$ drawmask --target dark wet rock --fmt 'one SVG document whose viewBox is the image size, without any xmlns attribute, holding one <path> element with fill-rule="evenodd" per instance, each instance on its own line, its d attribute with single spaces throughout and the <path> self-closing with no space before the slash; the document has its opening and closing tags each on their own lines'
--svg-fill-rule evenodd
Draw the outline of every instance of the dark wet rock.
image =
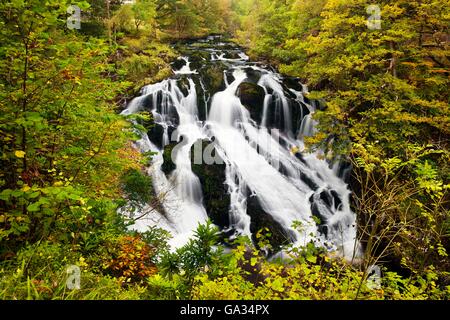
<svg viewBox="0 0 450 320">
<path fill-rule="evenodd" d="M 231 84 L 234 80 L 235 82 L 235 78 L 233 74 L 234 71 L 232 70 L 227 70 L 225 73 L 226 78 L 229 84 Z"/>
<path fill-rule="evenodd" d="M 188 77 L 185 76 L 187 75 L 180 75 L 179 78 L 178 83 L 178 87 L 181 91 L 184 96 L 187 96 L 189 93 L 190 86 L 189 82 Z"/>
<path fill-rule="evenodd" d="M 226 184 L 226 175 L 225 177 L 226 168 L 226 164 L 215 164 L 209 165 L 205 163 L 199 164 L 194 163 L 195 156 L 194 155 L 194 146 L 191 151 L 192 167 L 194 174 L 196 174 L 200 181 L 202 186 L 204 197 L 204 206 L 212 222 L 224 230 L 230 226 L 229 213 L 231 200 L 228 191 L 228 187 Z M 201 143 L 203 151 L 209 146 L 211 142 L 207 140 L 200 140 L 196 143 Z M 215 154 L 215 148 L 212 156 L 220 160 L 220 157 Z"/>
<path fill-rule="evenodd" d="M 220 65 L 216 64 L 210 64 L 203 70 L 202 70 L 201 74 L 205 85 L 207 89 L 210 93 L 214 93 L 219 92 L 225 90 L 226 86 L 224 79 L 224 76 L 223 69 Z"/>
<path fill-rule="evenodd" d="M 326 222 L 326 218 L 321 212 L 317 203 L 313 202 L 311 205 L 311 211 L 313 215 L 314 216 L 320 219 L 321 222 Z"/>
<path fill-rule="evenodd" d="M 297 91 L 300 91 L 300 93 L 303 89 L 300 79 L 301 78 L 289 77 L 285 77 L 283 80 L 284 85 Z"/>
<path fill-rule="evenodd" d="M 232 51 L 226 51 L 225 54 L 225 58 L 228 59 L 241 59 L 240 55 L 238 54 L 241 52 L 234 50 Z"/>
<path fill-rule="evenodd" d="M 294 155 L 295 157 L 303 163 L 306 164 L 306 162 L 302 153 L 300 152 L 296 152 Z"/>
<path fill-rule="evenodd" d="M 257 70 L 255 70 L 252 68 L 246 68 L 245 71 L 247 75 L 246 83 L 247 82 L 251 82 L 249 83 L 257 84 L 259 81 L 261 77 L 261 71 Z"/>
<path fill-rule="evenodd" d="M 342 179 L 347 183 L 349 183 L 351 174 L 353 168 L 351 163 L 348 161 L 340 161 L 338 165 L 338 168 L 337 173 L 338 177 Z"/>
<path fill-rule="evenodd" d="M 322 224 L 318 226 L 318 232 L 323 235 L 326 237 L 324 238 L 328 238 L 329 230 L 329 226 L 325 225 L 326 224 Z"/>
<path fill-rule="evenodd" d="M 324 99 L 320 99 L 318 100 L 310 100 L 310 102 L 315 108 L 316 109 L 321 111 L 325 111 L 327 107 L 326 105 L 326 101 Z"/>
<path fill-rule="evenodd" d="M 300 128 L 305 115 L 309 113 L 307 110 L 305 113 L 305 109 L 302 104 L 295 100 L 290 100 L 290 108 L 292 120 L 292 128 L 293 134 L 297 132 Z"/>
<path fill-rule="evenodd" d="M 339 209 L 342 205 L 342 200 L 339 195 L 335 190 L 325 190 L 320 193 L 319 199 L 330 209 L 331 213 L 332 212 Z"/>
<path fill-rule="evenodd" d="M 251 219 L 250 229 L 254 243 L 257 244 L 259 239 L 256 239 L 256 234 L 267 227 L 272 235 L 269 239 L 271 244 L 274 248 L 278 248 L 283 245 L 293 242 L 295 239 L 295 235 L 291 233 L 291 231 L 284 229 L 279 222 L 274 219 L 271 215 L 266 212 L 262 207 L 256 195 L 252 195 L 247 198 L 247 213 Z"/>
<path fill-rule="evenodd" d="M 325 202 L 329 200 L 331 200 L 326 198 L 329 196 L 324 195 L 328 193 L 321 192 L 320 194 L 314 194 L 310 197 L 309 201 L 311 205 L 311 210 L 312 214 L 320 220 L 321 224 L 325 224 L 328 222 L 328 218 L 326 215 L 326 213 L 322 212 L 320 208 L 319 203 L 323 205 L 329 205 Z M 328 214 L 332 211 L 328 210 Z M 323 198 L 327 199 L 326 201 L 323 200 Z"/>
<path fill-rule="evenodd" d="M 271 96 L 269 102 L 266 116 L 267 120 L 266 127 L 272 129 L 278 129 L 282 131 L 287 133 L 287 130 L 285 122 L 285 115 L 283 111 L 283 100 L 275 94 Z M 291 119 L 288 120 L 291 121 Z M 288 102 L 289 104 L 289 99 Z"/>
<path fill-rule="evenodd" d="M 154 117 L 147 121 L 140 121 L 140 124 L 144 126 L 147 130 L 147 134 L 149 138 L 149 139 L 158 149 L 162 150 L 164 146 L 163 145 L 163 139 L 165 130 L 163 126 L 157 122 L 160 122 L 159 115 L 156 115 L 156 118 Z M 171 136 L 174 131 L 175 131 L 175 127 L 173 126 L 169 126 L 167 131 L 169 140 L 170 141 Z"/>
<path fill-rule="evenodd" d="M 319 198 L 318 200 L 325 204 L 330 210 L 331 213 L 335 210 L 339 209 L 342 205 L 342 200 L 339 195 L 335 190 L 325 190 L 320 193 Z"/>
<path fill-rule="evenodd" d="M 289 173 L 286 167 L 286 166 L 281 163 L 278 163 L 278 170 L 281 174 L 285 176 L 289 176 Z"/>
<path fill-rule="evenodd" d="M 311 213 L 321 221 L 318 224 L 318 231 L 327 237 L 330 231 L 339 231 L 339 230 L 335 228 L 339 228 L 339 224 L 331 226 L 328 225 L 329 218 L 327 215 L 331 214 L 342 207 L 342 200 L 338 194 L 335 190 L 324 190 L 319 194 L 315 194 L 311 196 L 309 200 L 311 204 Z M 324 211 L 323 206 L 324 205 L 328 208 L 325 213 L 321 211 L 320 206 Z M 350 227 L 349 225 L 345 227 Z M 321 204 L 321 206 L 318 205 Z"/>
<path fill-rule="evenodd" d="M 197 92 L 197 101 L 198 113 L 198 117 L 200 121 L 205 121 L 207 118 L 209 105 L 208 104 L 208 98 L 210 103 L 211 99 L 211 94 L 206 90 L 208 92 L 203 92 L 203 90 L 199 91 L 201 92 Z M 202 88 L 202 85 L 199 78 L 197 77 L 196 76 L 193 80 L 196 86 L 196 88 Z"/>
<path fill-rule="evenodd" d="M 265 93 L 263 88 L 253 83 L 247 82 L 242 82 L 238 88 L 237 95 L 240 99 L 243 106 L 244 105 L 250 113 L 252 119 L 256 121 L 259 125 L 261 123 L 264 103 Z"/>
<path fill-rule="evenodd" d="M 325 190 L 320 193 L 320 198 L 327 206 L 327 207 L 331 208 L 332 206 L 332 197 L 329 191 L 327 190 Z"/>
<path fill-rule="evenodd" d="M 143 99 L 141 103 L 142 105 L 143 110 L 147 111 L 148 112 L 152 111 L 153 107 L 153 100 L 152 95 L 148 95 Z"/>
<path fill-rule="evenodd" d="M 314 191 L 316 191 L 319 187 L 315 182 L 310 179 L 307 175 L 302 172 L 300 172 L 300 179 L 306 184 Z"/>
<path fill-rule="evenodd" d="M 332 197 L 334 201 L 334 208 L 337 209 L 342 206 L 342 200 L 338 194 L 335 190 L 331 190 L 330 194 Z"/>
<path fill-rule="evenodd" d="M 163 147 L 163 143 L 164 129 L 161 125 L 157 124 L 153 124 L 149 131 L 148 132 L 148 136 L 151 142 L 157 146 L 160 151 Z"/>
<path fill-rule="evenodd" d="M 176 165 L 172 160 L 172 155 L 173 149 L 179 144 L 175 143 L 171 143 L 164 148 L 164 151 L 163 156 L 164 162 L 161 168 L 164 173 L 168 176 L 176 169 Z"/>
<path fill-rule="evenodd" d="M 181 69 L 186 65 L 186 61 L 183 59 L 179 59 L 175 60 L 172 64 L 172 69 L 176 71 Z"/>
<path fill-rule="evenodd" d="M 157 93 L 159 94 L 153 95 L 149 95 L 146 100 L 146 105 L 153 106 L 155 97 L 156 95 L 156 106 L 157 104 L 156 112 L 159 114 L 164 116 L 167 122 L 170 122 L 171 125 L 176 126 L 179 124 L 179 117 L 178 113 L 176 109 L 172 104 L 172 102 L 169 97 L 161 92 Z M 165 104 L 161 103 L 166 100 Z M 152 110 L 152 106 L 151 108 L 148 110 Z"/>
</svg>

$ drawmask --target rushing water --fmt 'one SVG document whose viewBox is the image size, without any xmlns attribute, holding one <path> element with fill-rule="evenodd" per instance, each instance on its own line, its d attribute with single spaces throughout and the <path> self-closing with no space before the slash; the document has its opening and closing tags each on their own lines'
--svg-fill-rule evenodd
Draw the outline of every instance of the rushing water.
<svg viewBox="0 0 450 320">
<path fill-rule="evenodd" d="M 163 210 L 147 207 L 148 216 L 137 222 L 135 228 L 143 231 L 150 225 L 157 225 L 170 231 L 174 237 L 171 241 L 172 247 L 179 247 L 186 243 L 198 225 L 207 221 L 209 213 L 204 200 L 207 195 L 199 178 L 192 170 L 191 150 L 198 140 L 208 141 L 217 154 L 216 161 L 224 163 L 224 181 L 230 206 L 221 214 L 229 216 L 228 225 L 220 226 L 225 231 L 233 230 L 232 235 L 252 235 L 252 223 L 259 217 L 248 213 L 249 198 L 255 199 L 262 212 L 268 215 L 284 230 L 289 241 L 302 246 L 311 241 L 335 251 L 350 259 L 354 253 L 356 233 L 355 214 L 350 210 L 349 199 L 350 191 L 338 171 L 339 164 L 332 164 L 318 158 L 318 154 L 301 152 L 304 148 L 303 137 L 314 134 L 316 124 L 312 117 L 316 105 L 304 97 L 307 88 L 299 83 L 288 82 L 280 75 L 267 66 L 249 61 L 249 57 L 237 47 L 212 37 L 195 43 L 185 44 L 186 52 L 174 65 L 174 76 L 159 83 L 143 87 L 141 95 L 130 102 L 123 114 L 131 114 L 146 110 L 152 113 L 160 134 L 151 136 L 144 133 L 142 139 L 137 144 L 142 152 L 152 151 L 156 153 L 152 166 L 148 168 L 148 174 L 152 176 L 156 193 L 162 198 Z M 261 91 L 260 105 L 250 107 L 243 104 L 242 87 L 244 83 Z M 179 142 L 173 150 L 171 159 L 177 168 L 169 174 L 162 172 L 164 148 L 174 142 Z M 210 159 L 200 157 L 195 161 L 203 161 L 203 165 L 213 165 Z M 293 228 L 294 222 L 301 222 L 301 228 Z M 321 221 L 318 225 L 313 216 L 319 217 Z"/>
</svg>

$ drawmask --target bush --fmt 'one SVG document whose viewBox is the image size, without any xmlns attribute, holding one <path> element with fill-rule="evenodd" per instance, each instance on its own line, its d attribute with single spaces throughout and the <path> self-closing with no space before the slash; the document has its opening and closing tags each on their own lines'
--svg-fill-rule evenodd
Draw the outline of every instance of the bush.
<svg viewBox="0 0 450 320">
<path fill-rule="evenodd" d="M 394 272 L 385 272 L 380 280 L 379 286 L 371 286 L 372 283 L 366 280 L 366 275 L 361 271 L 339 259 L 332 259 L 325 255 L 311 256 L 308 260 L 303 259 L 304 252 L 299 256 L 295 251 L 291 252 L 292 260 L 281 263 L 268 262 L 256 248 L 249 260 L 246 254 L 248 248 L 244 245 L 240 245 L 234 250 L 229 264 L 223 266 L 220 276 L 215 277 L 210 274 L 202 274 L 197 276 L 192 291 L 192 298 L 202 300 L 233 300 L 237 299 L 252 300 L 328 300 L 369 299 L 373 300 L 386 299 L 448 299 L 450 295 L 450 286 L 439 288 L 436 284 L 437 274 L 430 269 L 426 277 L 403 278 Z M 253 268 L 246 268 L 250 264 Z"/>
<path fill-rule="evenodd" d="M 124 174 L 121 179 L 122 185 L 122 189 L 126 196 L 129 205 L 134 208 L 140 208 L 146 204 L 149 203 L 152 198 L 151 192 L 152 188 L 152 181 L 150 177 L 139 170 L 135 169 L 131 169 Z"/>
<path fill-rule="evenodd" d="M 108 254 L 107 259 L 104 263 L 104 268 L 107 273 L 113 276 L 123 283 L 143 283 L 145 278 L 151 276 L 157 272 L 157 268 L 152 259 L 157 249 L 143 241 L 139 235 L 137 236 L 122 236 L 109 245 L 107 250 Z"/>
<path fill-rule="evenodd" d="M 102 22 L 93 20 L 88 20 L 90 21 L 82 21 L 81 23 L 81 27 L 80 32 L 85 35 L 89 36 L 98 37 L 102 37 L 106 35 L 107 34 L 105 25 Z"/>
</svg>

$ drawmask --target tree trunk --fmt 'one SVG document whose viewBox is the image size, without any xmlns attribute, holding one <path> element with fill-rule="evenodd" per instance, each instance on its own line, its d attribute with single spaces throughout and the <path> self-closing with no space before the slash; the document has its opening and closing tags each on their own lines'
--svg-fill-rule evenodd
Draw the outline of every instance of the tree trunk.
<svg viewBox="0 0 450 320">
<path fill-rule="evenodd" d="M 395 50 L 395 46 L 394 42 L 391 42 L 390 44 L 390 48 L 392 52 L 392 56 L 390 66 L 389 68 L 392 74 L 392 76 L 396 78 L 397 76 L 397 57 L 395 53 L 393 51 Z"/>
<path fill-rule="evenodd" d="M 112 42 L 111 26 L 110 24 L 110 0 L 105 0 L 106 4 L 107 14 L 107 20 L 108 38 L 109 43 L 111 46 Z"/>
</svg>

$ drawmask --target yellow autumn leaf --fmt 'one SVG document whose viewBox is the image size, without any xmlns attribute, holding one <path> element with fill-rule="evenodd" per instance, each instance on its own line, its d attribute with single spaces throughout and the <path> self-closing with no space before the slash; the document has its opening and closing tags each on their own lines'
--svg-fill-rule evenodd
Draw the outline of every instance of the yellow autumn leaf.
<svg viewBox="0 0 450 320">
<path fill-rule="evenodd" d="M 25 185 L 22 189 L 22 191 L 26 192 L 30 190 L 31 188 L 27 185 Z"/>
<path fill-rule="evenodd" d="M 291 153 L 294 154 L 298 153 L 300 150 L 297 146 L 295 146 L 291 148 Z"/>
<path fill-rule="evenodd" d="M 15 156 L 18 158 L 24 158 L 26 153 L 24 151 L 20 151 L 19 150 L 15 151 Z"/>
</svg>

